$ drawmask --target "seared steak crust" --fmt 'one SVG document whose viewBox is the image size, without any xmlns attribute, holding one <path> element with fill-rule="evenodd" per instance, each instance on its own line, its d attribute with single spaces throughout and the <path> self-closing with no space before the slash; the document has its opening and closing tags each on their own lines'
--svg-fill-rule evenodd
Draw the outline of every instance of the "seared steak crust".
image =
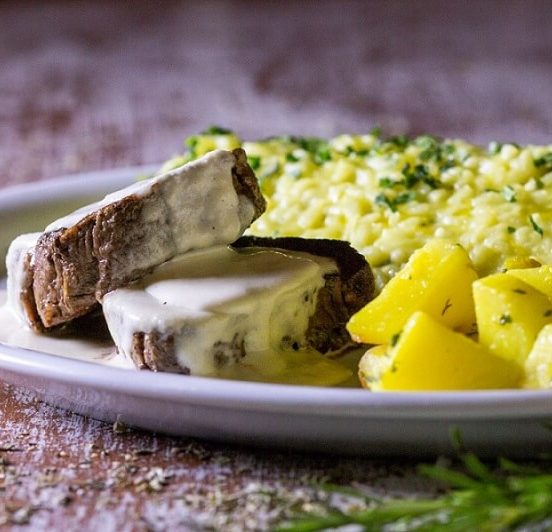
<svg viewBox="0 0 552 532">
<path fill-rule="evenodd" d="M 325 275 L 325 286 L 319 290 L 314 314 L 310 318 L 306 335 L 307 344 L 321 353 L 340 350 L 353 342 L 345 328 L 347 322 L 352 315 L 370 301 L 374 295 L 374 279 L 372 271 L 364 257 L 360 254 L 347 242 L 327 239 L 306 239 L 295 237 L 272 238 L 245 236 L 233 243 L 232 247 L 239 249 L 255 247 L 271 248 L 308 253 L 312 255 L 329 258 L 335 261 L 339 272 Z M 163 338 L 156 330 L 135 333 L 133 345 L 132 359 L 139 368 L 157 371 L 176 371 L 187 374 L 190 369 L 179 367 L 173 339 Z"/>
<path fill-rule="evenodd" d="M 101 207 L 84 217 L 76 224 L 44 233 L 39 239 L 27 262 L 32 285 L 24 288 L 21 294 L 21 301 L 29 322 L 33 329 L 40 332 L 68 322 L 93 310 L 104 295 L 111 290 L 125 286 L 147 274 L 156 266 L 181 252 L 175 243 L 173 221 L 163 195 L 164 182 L 154 182 L 146 194 L 131 194 Z M 238 149 L 233 151 L 232 183 L 238 195 L 247 197 L 253 206 L 254 214 L 249 224 L 265 210 L 265 202 L 252 169 L 247 164 L 245 151 Z M 217 209 L 217 205 L 204 205 L 204 209 Z"/>
</svg>

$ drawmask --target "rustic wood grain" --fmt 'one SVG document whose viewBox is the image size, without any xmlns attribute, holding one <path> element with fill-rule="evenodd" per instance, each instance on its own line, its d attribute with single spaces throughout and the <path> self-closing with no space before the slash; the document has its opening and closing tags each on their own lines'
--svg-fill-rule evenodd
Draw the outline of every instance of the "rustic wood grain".
<svg viewBox="0 0 552 532">
<path fill-rule="evenodd" d="M 216 1 L 190 2 L 66 3 L 0 2 L 0 186 L 45 179 L 64 173 L 161 161 L 180 150 L 183 137 L 213 123 L 230 127 L 246 138 L 285 133 L 329 135 L 345 131 L 365 131 L 379 123 L 386 131 L 461 136 L 484 144 L 492 139 L 552 143 L 552 2 L 543 0 L 461 2 L 359 1 Z M 314 481 L 356 482 L 378 493 L 393 494 L 435 490 L 435 486 L 418 478 L 410 462 L 315 456 L 277 451 L 243 449 L 177 439 L 136 431 L 120 433 L 108 425 L 47 406 L 19 389 L 0 385 L 0 524 L 34 530 L 262 530 L 291 511 L 312 508 L 320 495 L 310 486 Z"/>
</svg>

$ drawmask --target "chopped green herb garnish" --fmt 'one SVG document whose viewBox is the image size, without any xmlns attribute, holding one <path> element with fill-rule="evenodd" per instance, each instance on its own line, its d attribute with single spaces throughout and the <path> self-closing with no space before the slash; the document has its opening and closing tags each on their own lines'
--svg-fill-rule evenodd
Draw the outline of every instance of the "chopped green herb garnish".
<svg viewBox="0 0 552 532">
<path fill-rule="evenodd" d="M 384 194 L 378 194 L 375 198 L 375 203 L 381 205 L 386 205 L 392 212 L 396 212 L 396 207 L 393 202 L 393 201 Z"/>
<path fill-rule="evenodd" d="M 488 146 L 488 151 L 491 155 L 495 155 L 499 153 L 501 150 L 503 146 L 503 144 L 495 141 L 492 141 Z"/>
<path fill-rule="evenodd" d="M 196 148 L 199 141 L 199 139 L 197 135 L 193 135 L 187 138 L 186 138 L 184 143 L 192 157 L 195 157 L 196 153 Z"/>
<path fill-rule="evenodd" d="M 248 154 L 247 157 L 248 162 L 250 166 L 253 170 L 257 170 L 260 168 L 261 162 L 261 158 L 260 156 L 252 155 Z"/>
<path fill-rule="evenodd" d="M 501 325 L 505 325 L 511 323 L 512 323 L 512 319 L 510 315 L 508 314 L 502 314 L 499 319 L 499 324 Z"/>
<path fill-rule="evenodd" d="M 441 312 L 441 316 L 445 316 L 444 315 L 452 306 L 450 299 L 447 299 Z"/>
<path fill-rule="evenodd" d="M 434 137 L 427 135 L 418 137 L 415 141 L 416 145 L 423 149 L 421 150 L 419 157 L 422 161 L 433 161 L 436 163 L 442 163 L 445 154 L 451 155 L 454 151 L 454 150 L 450 145 L 444 144 Z M 453 164 L 453 161 L 448 161 Z"/>
<path fill-rule="evenodd" d="M 411 192 L 406 192 L 400 194 L 393 198 L 391 198 L 384 194 L 378 194 L 375 198 L 375 203 L 382 205 L 386 205 L 392 212 L 396 212 L 399 205 L 407 203 L 415 199 L 416 197 L 415 193 Z"/>
<path fill-rule="evenodd" d="M 395 199 L 394 201 L 396 205 L 407 203 L 415 199 L 417 195 L 413 192 L 406 192 L 408 193 L 403 193 L 398 195 Z"/>
<path fill-rule="evenodd" d="M 547 172 L 552 170 L 552 152 L 550 152 L 538 158 L 533 160 L 535 167 L 540 168 L 541 168 Z"/>
<path fill-rule="evenodd" d="M 397 344 L 400 338 L 401 334 L 401 332 L 399 332 L 392 335 L 390 340 L 390 344 L 393 348 Z"/>
<path fill-rule="evenodd" d="M 503 190 L 503 195 L 504 197 L 508 202 L 513 203 L 517 201 L 516 194 L 516 193 L 513 187 L 509 185 L 506 185 Z"/>
<path fill-rule="evenodd" d="M 442 172 L 444 172 L 447 170 L 456 166 L 456 161 L 453 160 L 453 159 L 449 159 L 439 166 L 439 170 Z"/>
<path fill-rule="evenodd" d="M 410 139 L 405 135 L 398 135 L 400 136 L 395 136 L 388 138 L 386 142 L 391 144 L 395 146 L 400 149 L 403 149 L 407 147 L 410 142 Z"/>
<path fill-rule="evenodd" d="M 513 288 L 513 292 L 524 295 L 528 293 L 524 290 L 519 288 L 515 288 L 514 290 Z"/>
<path fill-rule="evenodd" d="M 388 177 L 384 177 L 379 179 L 378 183 L 380 187 L 385 188 L 391 188 L 400 183 L 396 181 L 395 181 Z"/>
<path fill-rule="evenodd" d="M 298 162 L 300 159 L 291 152 L 288 152 L 286 155 L 286 161 L 291 162 Z"/>
<path fill-rule="evenodd" d="M 404 178 L 403 182 L 406 188 L 412 188 L 419 183 L 422 182 L 426 184 L 433 189 L 439 188 L 441 183 L 429 173 L 427 166 L 421 164 L 417 165 L 412 170 L 410 164 L 407 163 L 403 168 L 402 171 Z"/>
<path fill-rule="evenodd" d="M 315 163 L 319 164 L 331 160 L 331 153 L 329 145 L 327 141 L 323 139 L 315 137 L 304 137 L 291 136 L 287 137 L 282 137 L 279 139 L 295 144 L 302 149 L 310 153 L 313 157 Z"/>
<path fill-rule="evenodd" d="M 512 226 L 508 226 L 507 228 L 507 232 L 510 234 L 513 234 L 516 230 L 516 228 Z"/>
<path fill-rule="evenodd" d="M 382 130 L 381 126 L 377 125 L 378 126 L 373 127 L 369 132 L 370 135 L 375 137 L 380 138 L 382 135 Z"/>
<path fill-rule="evenodd" d="M 200 133 L 203 135 L 228 135 L 233 133 L 232 130 L 218 126 L 210 126 Z"/>
<path fill-rule="evenodd" d="M 532 215 L 529 215 L 529 219 L 532 227 L 534 231 L 541 235 L 541 238 L 545 237 L 544 236 L 544 231 L 537 223 Z"/>
<path fill-rule="evenodd" d="M 320 146 L 319 148 L 314 155 L 314 161 L 318 164 L 323 164 L 323 163 L 331 160 L 331 152 L 329 146 L 325 145 L 326 146 Z"/>
<path fill-rule="evenodd" d="M 357 150 L 351 146 L 347 146 L 346 149 L 345 153 L 348 155 L 353 155 L 361 157 L 367 156 L 369 154 L 369 150 L 367 149 L 359 149 Z"/>
<path fill-rule="evenodd" d="M 552 309 L 549 309 L 545 311 L 543 315 L 545 316 L 543 317 L 548 317 L 552 316 Z"/>
</svg>

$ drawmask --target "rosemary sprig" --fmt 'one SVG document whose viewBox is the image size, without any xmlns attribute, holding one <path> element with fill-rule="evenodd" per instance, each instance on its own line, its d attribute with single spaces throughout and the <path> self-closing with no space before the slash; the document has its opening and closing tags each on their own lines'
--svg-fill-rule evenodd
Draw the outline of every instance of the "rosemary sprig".
<svg viewBox="0 0 552 532">
<path fill-rule="evenodd" d="M 355 524 L 365 531 L 391 531 L 458 532 L 468 530 L 495 531 L 552 530 L 552 474 L 516 464 L 506 459 L 499 459 L 497 473 L 493 471 L 471 452 L 463 452 L 460 457 L 464 471 L 433 465 L 421 465 L 418 470 L 422 475 L 445 483 L 450 489 L 446 494 L 432 499 L 388 499 L 377 502 L 359 492 L 354 493 L 355 497 L 364 500 L 368 509 L 347 513 L 329 509 L 325 515 L 308 515 L 296 518 L 277 530 L 288 532 L 306 532 L 330 529 Z M 348 487 L 343 494 L 352 495 Z"/>
</svg>

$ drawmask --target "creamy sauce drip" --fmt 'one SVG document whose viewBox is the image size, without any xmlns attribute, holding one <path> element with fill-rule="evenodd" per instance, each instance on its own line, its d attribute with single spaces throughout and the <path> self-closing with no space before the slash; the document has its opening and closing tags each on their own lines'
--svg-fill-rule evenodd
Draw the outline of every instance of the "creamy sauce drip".
<svg viewBox="0 0 552 532">
<path fill-rule="evenodd" d="M 132 364 L 122 356 L 118 355 L 112 340 L 102 329 L 98 321 L 89 321 L 90 327 L 85 331 L 60 334 L 36 334 L 18 318 L 11 307 L 6 302 L 6 292 L 2 290 L 0 294 L 0 331 L 0 342 L 9 345 L 37 351 L 62 357 L 91 362 L 115 367 L 132 368 Z"/>
<path fill-rule="evenodd" d="M 237 224 L 245 229 L 251 221 L 253 207 L 249 200 L 237 196 L 232 179 L 232 169 L 235 163 L 235 159 L 232 153 L 222 150 L 216 150 L 202 158 L 165 173 L 146 180 L 138 181 L 124 188 L 109 194 L 99 201 L 85 206 L 52 222 L 46 227 L 45 231 L 51 231 L 62 228 L 66 228 L 76 224 L 92 213 L 111 203 L 118 201 L 130 196 L 144 197 L 151 193 L 154 188 L 160 188 L 170 212 L 173 208 L 182 209 L 182 195 L 186 195 L 190 206 L 198 206 L 197 202 L 202 195 L 212 195 L 208 199 L 216 202 L 202 202 L 202 204 L 212 204 L 215 211 L 230 207 L 236 215 L 236 220 L 226 220 L 231 226 Z M 222 229 L 229 230 L 228 225 Z"/>
<path fill-rule="evenodd" d="M 7 280 L 7 303 L 14 311 L 19 319 L 25 324 L 27 320 L 21 300 L 21 293 L 23 288 L 27 283 L 29 273 L 26 270 L 24 266 L 27 254 L 32 251 L 42 233 L 31 233 L 21 235 L 14 239 L 10 245 L 6 257 L 6 268 L 9 273 Z"/>
<path fill-rule="evenodd" d="M 225 245 L 180 256 L 161 266 L 151 275 L 129 288 L 116 290 L 105 296 L 103 301 L 104 313 L 112 335 L 120 350 L 130 358 L 134 333 L 155 331 L 163 337 L 174 337 L 179 365 L 190 369 L 193 375 L 218 376 L 224 374 L 232 378 L 241 373 L 263 379 L 269 378 L 278 382 L 287 381 L 283 376 L 293 364 L 296 369 L 302 363 L 305 369 L 302 380 L 320 379 L 326 368 L 333 365 L 333 370 L 325 373 L 323 380 L 331 380 L 333 384 L 345 378 L 335 365 L 314 352 L 293 351 L 282 344 L 282 338 L 296 339 L 299 344 L 303 341 L 309 317 L 314 311 L 317 291 L 324 285 L 324 275 L 335 270 L 335 263 L 328 259 L 300 253 L 289 253 L 268 249 L 264 249 L 236 252 Z M 308 367 L 318 363 L 318 375 L 308 376 Z"/>
<path fill-rule="evenodd" d="M 231 366 L 205 377 L 269 383 L 283 383 L 297 385 L 328 386 L 358 386 L 356 377 L 352 376 L 362 352 L 352 352 L 333 360 L 312 351 L 292 352 L 279 351 L 251 357 L 248 363 Z M 33 333 L 16 315 L 6 303 L 6 292 L 0 289 L 0 343 L 32 350 L 71 359 L 112 367 L 135 370 L 131 361 L 117 350 L 111 338 L 91 329 L 64 335 L 45 335 Z M 98 326 L 90 321 L 90 328 Z"/>
</svg>

